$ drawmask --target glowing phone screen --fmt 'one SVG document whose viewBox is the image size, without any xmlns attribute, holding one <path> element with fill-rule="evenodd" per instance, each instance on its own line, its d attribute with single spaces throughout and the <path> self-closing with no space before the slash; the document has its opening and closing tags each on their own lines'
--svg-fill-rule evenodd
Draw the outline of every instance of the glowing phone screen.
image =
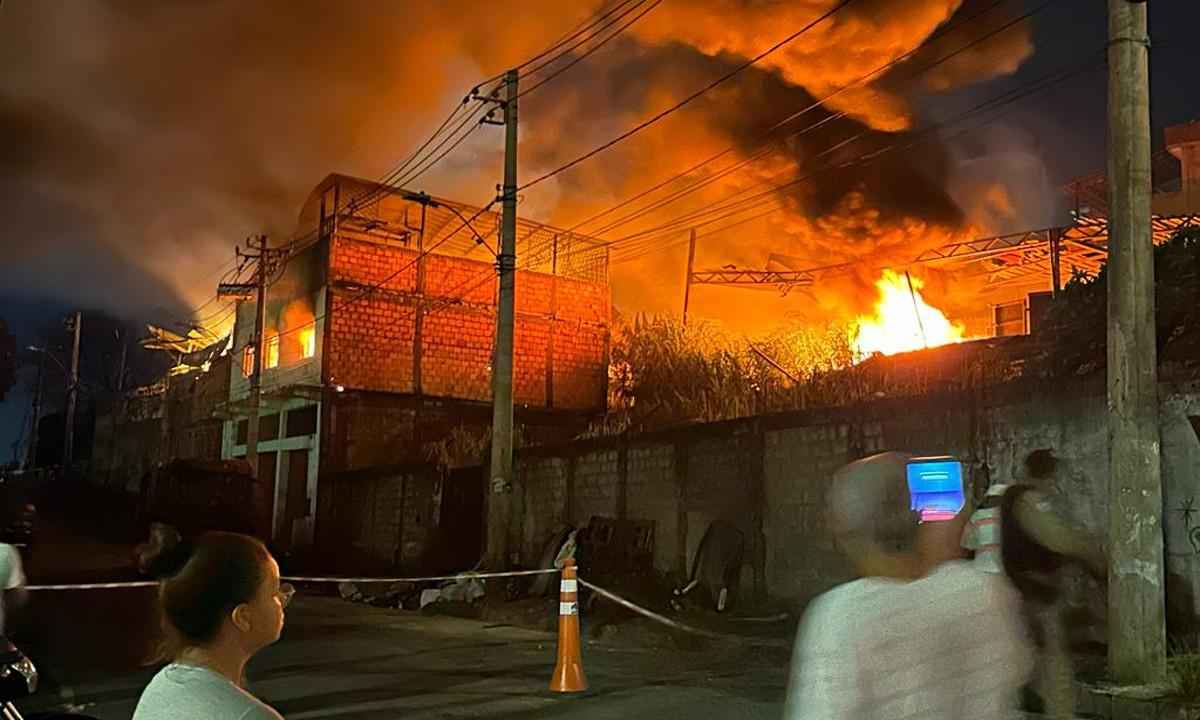
<svg viewBox="0 0 1200 720">
<path fill-rule="evenodd" d="M 931 457 L 927 458 L 913 458 L 907 463 L 906 472 L 911 501 L 910 509 L 920 512 L 921 522 L 933 522 L 949 520 L 957 516 L 965 504 L 961 463 L 950 457 Z"/>
</svg>

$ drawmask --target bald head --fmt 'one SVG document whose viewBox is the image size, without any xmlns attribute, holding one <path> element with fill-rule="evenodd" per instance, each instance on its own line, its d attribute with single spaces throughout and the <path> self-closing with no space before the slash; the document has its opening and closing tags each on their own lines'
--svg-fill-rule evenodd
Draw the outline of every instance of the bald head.
<svg viewBox="0 0 1200 720">
<path fill-rule="evenodd" d="M 919 515 L 912 510 L 906 475 L 906 463 L 912 455 L 899 452 L 886 452 L 860 459 L 845 466 L 835 472 L 828 496 L 828 504 L 834 530 L 849 551 L 851 545 L 871 545 L 888 552 L 904 552 L 912 549 L 917 533 Z"/>
</svg>

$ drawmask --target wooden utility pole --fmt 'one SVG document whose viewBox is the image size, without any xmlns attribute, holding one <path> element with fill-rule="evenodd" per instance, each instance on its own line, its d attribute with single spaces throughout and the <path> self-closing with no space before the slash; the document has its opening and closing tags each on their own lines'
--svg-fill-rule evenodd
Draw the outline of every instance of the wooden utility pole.
<svg viewBox="0 0 1200 720">
<path fill-rule="evenodd" d="M 1108 184 L 1109 202 L 1107 373 L 1108 423 L 1110 454 L 1109 505 L 1108 660 L 1112 679 L 1125 685 L 1159 681 L 1165 674 L 1165 648 L 1162 498 L 1158 412 L 1153 250 L 1150 220 L 1151 171 L 1150 154 L 1147 5 L 1129 0 L 1109 0 Z"/>
<path fill-rule="evenodd" d="M 685 280 L 685 290 L 683 303 L 682 324 L 687 325 L 690 300 L 690 294 L 691 288 L 697 237 L 695 228 L 690 229 L 688 257 Z"/>
<path fill-rule="evenodd" d="M 498 259 L 499 287 L 492 375 L 493 413 L 488 514 L 487 558 L 490 566 L 497 570 L 509 564 L 508 532 L 512 513 L 513 435 L 513 359 L 515 292 L 518 118 L 517 109 L 518 87 L 518 70 L 507 71 L 505 78 L 505 99 L 503 103 L 505 134 L 505 153 L 500 248 Z"/>
<path fill-rule="evenodd" d="M 33 396 L 31 409 L 32 421 L 31 437 L 25 469 L 36 468 L 41 414 L 41 401 L 43 386 L 45 351 L 39 351 L 35 391 Z"/>
<path fill-rule="evenodd" d="M 67 389 L 67 403 L 65 417 L 63 456 L 63 466 L 64 472 L 68 471 L 73 460 L 75 419 L 78 395 L 81 328 L 82 315 L 81 311 L 76 311 L 69 322 L 69 327 L 73 332 L 71 363 Z"/>
<path fill-rule="evenodd" d="M 259 480 L 259 459 L 258 455 L 259 417 L 261 398 L 261 378 L 263 363 L 265 324 L 265 295 L 270 251 L 267 246 L 267 236 L 261 235 L 247 240 L 247 244 L 252 251 L 247 257 L 257 257 L 254 283 L 255 287 L 255 322 L 250 344 L 252 348 L 252 363 L 249 381 L 249 408 L 247 424 L 246 459 L 250 466 L 252 477 Z"/>
</svg>

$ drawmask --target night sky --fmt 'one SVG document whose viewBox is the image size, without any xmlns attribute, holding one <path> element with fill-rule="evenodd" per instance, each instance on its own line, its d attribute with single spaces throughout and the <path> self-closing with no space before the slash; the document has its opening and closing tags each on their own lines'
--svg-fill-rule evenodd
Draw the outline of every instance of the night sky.
<svg viewBox="0 0 1200 720">
<path fill-rule="evenodd" d="M 567 3 L 530 3 L 514 17 L 517 39 L 497 42 L 493 3 L 446 0 L 451 22 L 414 14 L 442 12 L 400 2 L 387 12 L 368 2 L 333 10 L 330 3 L 159 2 L 148 5 L 86 0 L 58 3 L 5 0 L 0 6 L 0 171 L 7 220 L 0 238 L 0 315 L 18 336 L 18 347 L 45 342 L 41 330 L 77 306 L 101 309 L 135 325 L 182 323 L 211 293 L 237 242 L 255 231 L 287 232 L 308 190 L 330 171 L 378 178 L 425 136 L 471 83 L 546 45 L 588 13 Z M 695 58 L 705 38 L 658 37 L 665 31 L 648 24 L 635 39 L 624 39 L 578 66 L 578 81 L 607 74 L 614 82 L 601 109 L 584 101 L 592 87 L 573 88 L 566 74 L 554 102 L 532 103 L 523 117 L 523 153 L 539 164 L 544 148 L 566 140 L 536 126 L 538 115 L 587 129 L 578 142 L 595 145 L 666 103 L 651 87 L 639 88 L 635 62 L 687 66 L 671 76 L 679 88 L 703 87 L 709 67 Z M 976 161 L 1002 169 L 1010 145 L 1039 157 L 1050 185 L 1104 169 L 1106 73 L 1102 67 L 1017 106 L 977 149 L 959 145 L 950 150 L 981 155 Z M 1013 73 L 939 92 L 904 92 L 917 120 L 937 119 L 1102 49 L 1106 39 L 1106 4 L 1097 0 L 1059 0 L 1032 19 L 1032 53 Z M 1163 127 L 1200 118 L 1199 1 L 1150 0 L 1153 141 L 1161 148 Z M 466 200 L 486 193 L 499 159 L 491 148 L 468 144 L 465 158 L 430 175 L 429 189 Z M 0 407 L 0 464 L 10 459 L 11 444 L 22 434 L 29 403 L 29 374 Z M 1062 201 L 1016 194 L 1018 219 L 1027 227 L 1062 220 Z M 537 215 L 558 220 L 574 210 L 567 183 L 530 201 Z M 704 16 L 707 4 L 699 0 L 665 0 L 661 11 Z M 737 127 L 710 107 L 706 119 L 737 141 Z M 1000 182 L 1021 185 L 1020 171 L 995 170 Z M 896 6 L 891 0 L 861 0 L 862 9 Z M 711 7 L 728 12 L 733 0 L 712 0 Z M 604 175 L 586 175 L 577 182 L 605 182 Z M 613 183 L 607 190 L 619 198 L 625 190 Z M 969 0 L 959 14 L 985 4 Z"/>
</svg>

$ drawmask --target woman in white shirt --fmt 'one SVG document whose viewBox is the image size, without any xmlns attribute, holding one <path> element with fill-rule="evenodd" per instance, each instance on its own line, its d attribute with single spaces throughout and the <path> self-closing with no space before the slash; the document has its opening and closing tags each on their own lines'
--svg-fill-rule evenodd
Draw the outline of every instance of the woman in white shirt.
<svg viewBox="0 0 1200 720">
<path fill-rule="evenodd" d="M 282 716 L 244 689 L 245 667 L 250 658 L 279 638 L 284 623 L 284 609 L 294 591 L 288 584 L 281 584 L 278 565 L 261 542 L 248 536 L 231 533 L 206 533 L 189 547 L 172 548 L 157 565 L 168 576 L 161 584 L 160 595 L 166 637 L 162 657 L 171 660 L 150 682 L 139 701 L 132 720 L 208 720 L 213 717 L 234 720 L 282 720 Z"/>
</svg>

